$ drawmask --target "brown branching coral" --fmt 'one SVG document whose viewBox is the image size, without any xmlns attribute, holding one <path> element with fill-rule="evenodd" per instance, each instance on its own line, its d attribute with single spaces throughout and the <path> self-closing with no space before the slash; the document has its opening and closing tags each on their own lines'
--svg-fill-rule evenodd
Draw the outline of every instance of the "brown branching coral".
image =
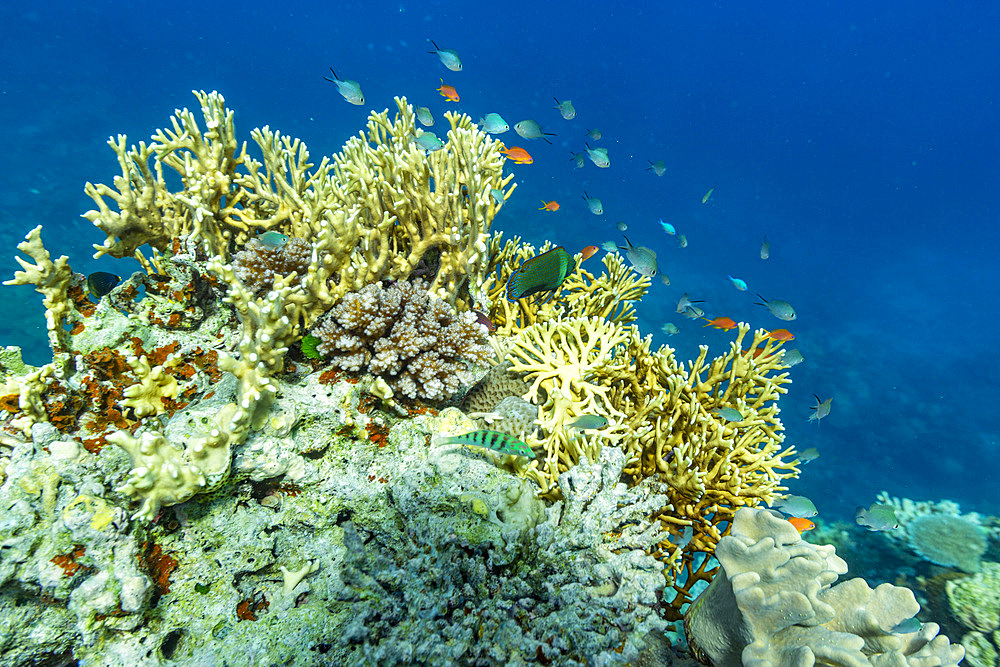
<svg viewBox="0 0 1000 667">
<path fill-rule="evenodd" d="M 485 363 L 490 348 L 482 342 L 486 331 L 471 312 L 458 313 L 449 305 L 427 292 L 427 286 L 422 280 L 397 282 L 385 288 L 376 283 L 345 296 L 342 302 L 321 319 L 311 333 L 320 340 L 316 350 L 340 369 L 355 372 L 365 371 L 381 377 L 395 390 L 408 397 L 429 400 L 444 400 L 454 394 L 461 385 L 470 383 L 472 378 L 467 362 Z"/>
<path fill-rule="evenodd" d="M 279 246 L 271 245 L 252 238 L 234 257 L 232 264 L 235 274 L 247 288 L 259 297 L 272 288 L 275 276 L 285 276 L 293 272 L 303 276 L 309 269 L 312 247 L 306 240 L 294 238 Z"/>
</svg>

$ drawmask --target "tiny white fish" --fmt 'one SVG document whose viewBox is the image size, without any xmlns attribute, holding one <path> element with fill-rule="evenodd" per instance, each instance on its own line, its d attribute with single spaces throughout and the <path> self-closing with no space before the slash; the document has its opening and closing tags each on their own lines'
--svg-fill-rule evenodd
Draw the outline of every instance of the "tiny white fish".
<svg viewBox="0 0 1000 667">
<path fill-rule="evenodd" d="M 760 252 L 760 258 L 763 260 L 767 260 L 770 255 L 770 245 L 766 237 L 765 237 L 761 245 Z"/>
<path fill-rule="evenodd" d="M 437 55 L 446 68 L 452 71 L 462 71 L 463 67 L 459 54 L 453 49 L 440 49 L 433 40 L 429 39 L 435 50 L 427 52 Z"/>
<path fill-rule="evenodd" d="M 352 104 L 361 105 L 365 104 L 365 99 L 358 82 L 352 80 L 340 79 L 330 66 L 330 71 L 333 77 L 332 79 L 328 77 L 324 77 L 324 79 L 335 84 L 339 92 L 345 100 Z"/>
<path fill-rule="evenodd" d="M 617 230 L 622 232 L 627 230 L 628 228 L 627 224 L 623 221 L 619 221 L 616 225 Z"/>
</svg>

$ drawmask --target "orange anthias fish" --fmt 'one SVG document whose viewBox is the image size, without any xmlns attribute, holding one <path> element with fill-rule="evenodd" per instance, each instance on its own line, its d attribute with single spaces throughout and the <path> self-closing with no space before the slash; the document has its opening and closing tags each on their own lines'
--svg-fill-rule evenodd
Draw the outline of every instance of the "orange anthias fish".
<svg viewBox="0 0 1000 667">
<path fill-rule="evenodd" d="M 768 333 L 767 338 L 778 341 L 784 342 L 794 340 L 795 336 L 790 332 L 786 329 L 776 329 Z"/>
<path fill-rule="evenodd" d="M 437 89 L 443 97 L 447 98 L 448 101 L 457 102 L 461 99 L 460 98 L 456 90 L 453 86 L 444 83 L 442 78 L 441 80 L 442 85 Z"/>
<path fill-rule="evenodd" d="M 518 147 L 513 147 L 509 148 L 505 147 L 500 151 L 517 164 L 533 164 L 533 159 L 525 149 Z"/>
<path fill-rule="evenodd" d="M 586 247 L 581 250 L 581 262 L 584 261 L 592 256 L 598 251 L 598 246 L 591 245 Z"/>
<path fill-rule="evenodd" d="M 787 519 L 797 530 L 800 534 L 806 531 L 812 530 L 816 527 L 814 523 L 808 519 L 796 517 L 788 517 Z"/>
<path fill-rule="evenodd" d="M 559 211 L 560 205 L 555 200 L 551 201 L 545 202 L 547 201 L 542 200 L 543 206 L 538 209 L 540 210 L 555 211 Z"/>
<path fill-rule="evenodd" d="M 711 326 L 718 329 L 725 330 L 729 330 L 738 326 L 731 318 L 725 317 L 719 317 L 712 320 L 706 318 L 702 318 L 709 322 L 704 326 L 706 327 Z"/>
</svg>

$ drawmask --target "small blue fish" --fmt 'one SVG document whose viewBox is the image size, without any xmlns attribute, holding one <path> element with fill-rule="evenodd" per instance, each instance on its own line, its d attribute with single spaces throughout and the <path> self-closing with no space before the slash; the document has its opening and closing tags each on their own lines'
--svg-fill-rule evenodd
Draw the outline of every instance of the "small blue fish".
<svg viewBox="0 0 1000 667">
<path fill-rule="evenodd" d="M 428 107 L 416 107 L 415 113 L 418 121 L 425 126 L 434 126 L 434 119 Z"/>
<path fill-rule="evenodd" d="M 519 456 L 527 458 L 535 458 L 535 454 L 527 444 L 507 434 L 490 430 L 479 430 L 460 435 L 441 439 L 440 444 L 451 444 L 472 445 L 486 448 L 504 454 Z"/>
<path fill-rule="evenodd" d="M 666 169 L 665 160 L 658 160 L 656 161 L 649 161 L 650 165 L 647 169 L 653 171 L 655 175 L 659 177 L 665 174 Z"/>
<path fill-rule="evenodd" d="M 428 152 L 439 150 L 446 145 L 432 132 L 422 132 L 422 134 L 414 139 L 415 143 Z"/>
<path fill-rule="evenodd" d="M 607 149 L 602 147 L 594 148 L 589 147 L 589 144 L 585 144 L 586 148 L 586 152 L 588 156 L 595 165 L 600 168 L 607 168 L 610 166 L 610 162 Z"/>
<path fill-rule="evenodd" d="M 482 130 L 490 134 L 503 134 L 509 130 L 509 124 L 497 113 L 487 113 L 484 117 L 479 119 L 479 124 Z"/>
<path fill-rule="evenodd" d="M 548 143 L 552 144 L 547 137 L 556 135 L 552 133 L 544 132 L 536 121 L 531 119 L 526 119 L 515 124 L 514 128 L 517 134 L 523 138 L 528 139 L 542 139 Z"/>
<path fill-rule="evenodd" d="M 499 206 L 503 205 L 505 201 L 504 194 L 502 190 L 495 188 L 491 189 L 491 195 L 496 205 Z"/>
<path fill-rule="evenodd" d="M 362 105 L 366 102 L 358 82 L 351 80 L 342 80 L 337 76 L 331 66 L 330 71 L 333 77 L 332 79 L 328 77 L 324 77 L 324 79 L 335 84 L 339 92 L 349 104 Z"/>
<path fill-rule="evenodd" d="M 676 229 L 672 224 L 665 222 L 660 218 L 658 222 L 665 233 L 672 235 L 676 235 Z"/>
<path fill-rule="evenodd" d="M 816 411 L 809 417 L 808 421 L 817 421 L 817 423 L 831 413 L 833 396 L 825 400 L 821 400 L 815 393 L 814 396 L 818 404 L 810 408 Z"/>
<path fill-rule="evenodd" d="M 797 315 L 795 310 L 789 302 L 782 300 L 768 300 L 757 294 L 762 303 L 755 302 L 755 305 L 761 305 L 765 307 L 776 317 L 785 321 L 792 321 L 796 319 Z"/>
<path fill-rule="evenodd" d="M 575 419 L 567 425 L 568 427 L 583 430 L 601 429 L 607 426 L 609 422 L 607 418 L 599 415 L 583 415 Z"/>
<path fill-rule="evenodd" d="M 579 169 L 583 167 L 585 163 L 585 158 L 586 156 L 582 153 L 571 153 L 571 158 L 569 159 L 575 163 L 575 168 Z"/>
<path fill-rule="evenodd" d="M 517 269 L 509 278 L 506 290 L 506 298 L 512 302 L 522 298 L 538 294 L 540 300 L 543 293 L 549 293 L 541 302 L 542 304 L 552 298 L 568 275 L 575 269 L 575 262 L 572 256 L 561 246 L 557 246 L 528 260 Z"/>
<path fill-rule="evenodd" d="M 593 128 L 595 129 L 587 129 L 587 136 L 596 141 L 602 139 L 602 134 L 599 129 Z"/>
<path fill-rule="evenodd" d="M 591 213 L 595 215 L 603 215 L 603 206 L 600 199 L 592 197 L 585 191 L 583 197 L 586 204 Z"/>
<path fill-rule="evenodd" d="M 732 276 L 727 274 L 727 277 L 732 284 L 737 290 L 742 291 L 747 291 L 747 285 L 745 281 L 741 279 L 732 277 Z"/>
<path fill-rule="evenodd" d="M 288 242 L 289 238 L 288 236 L 275 231 L 267 231 L 257 236 L 257 240 L 262 244 L 274 248 L 279 248 L 283 246 Z"/>
<path fill-rule="evenodd" d="M 744 417 L 740 411 L 731 407 L 726 407 L 713 410 L 713 412 L 728 422 L 734 422 L 743 421 Z"/>
<path fill-rule="evenodd" d="M 428 39 L 434 47 L 434 51 L 428 51 L 428 53 L 437 55 L 446 68 L 452 71 L 462 71 L 463 67 L 461 60 L 457 51 L 453 49 L 440 49 L 433 40 Z"/>
<path fill-rule="evenodd" d="M 554 97 L 556 104 L 555 108 L 559 110 L 563 118 L 567 120 L 572 120 L 576 116 L 576 111 L 570 100 L 565 100 L 561 102 L 556 98 Z"/>
<path fill-rule="evenodd" d="M 784 498 L 776 500 L 773 506 L 788 515 L 799 518 L 809 518 L 817 515 L 818 512 L 813 502 L 809 499 L 803 496 L 793 495 L 789 495 Z"/>
</svg>

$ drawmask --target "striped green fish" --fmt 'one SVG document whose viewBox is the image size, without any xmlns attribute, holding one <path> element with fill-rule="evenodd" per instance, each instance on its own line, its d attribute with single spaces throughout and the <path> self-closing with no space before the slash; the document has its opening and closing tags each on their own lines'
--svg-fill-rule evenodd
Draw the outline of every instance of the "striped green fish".
<svg viewBox="0 0 1000 667">
<path fill-rule="evenodd" d="M 575 269 L 575 261 L 562 246 L 557 246 L 524 262 L 509 278 L 506 289 L 506 298 L 513 303 L 519 299 L 537 294 L 542 303 L 552 298 L 568 275 Z M 541 296 L 547 293 L 543 300 Z"/>
<path fill-rule="evenodd" d="M 461 435 L 449 437 L 442 440 L 440 444 L 456 444 L 480 446 L 504 454 L 514 455 L 529 458 L 535 458 L 535 455 L 527 444 L 507 434 L 490 430 L 478 430 Z"/>
</svg>

